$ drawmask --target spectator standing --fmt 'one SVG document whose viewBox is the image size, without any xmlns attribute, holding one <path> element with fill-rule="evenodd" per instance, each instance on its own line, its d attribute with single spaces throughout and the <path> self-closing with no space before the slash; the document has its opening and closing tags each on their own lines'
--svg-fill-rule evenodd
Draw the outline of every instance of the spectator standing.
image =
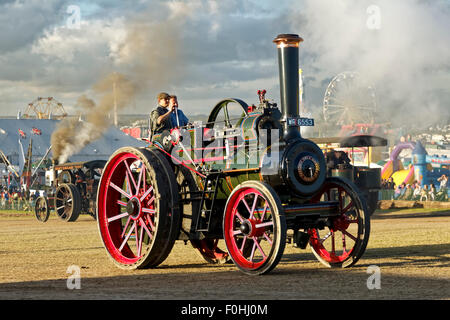
<svg viewBox="0 0 450 320">
<path fill-rule="evenodd" d="M 447 189 L 448 183 L 448 177 L 444 174 L 439 178 L 437 179 L 438 183 L 439 181 L 440 183 L 439 191 L 446 189 Z"/>
<path fill-rule="evenodd" d="M 0 201 L 2 209 L 5 209 L 5 191 L 2 191 L 1 194 L 1 199 Z"/>
<path fill-rule="evenodd" d="M 429 192 L 428 187 L 428 185 L 424 185 L 421 191 L 420 201 L 428 201 L 429 197 L 428 190 Z"/>
<path fill-rule="evenodd" d="M 430 200 L 430 201 L 434 201 L 436 197 L 437 192 L 436 190 L 436 186 L 435 188 L 434 184 L 430 184 L 429 196 Z"/>
<path fill-rule="evenodd" d="M 412 200 L 413 193 L 413 189 L 412 189 L 410 184 L 407 184 L 405 190 L 405 191 L 401 198 L 403 200 Z"/>
<path fill-rule="evenodd" d="M 412 199 L 415 200 L 419 200 L 421 195 L 421 188 L 419 183 L 416 183 L 414 188 L 413 195 Z"/>
<path fill-rule="evenodd" d="M 9 194 L 8 191 L 5 191 L 4 197 L 5 195 L 5 202 L 6 206 L 5 209 L 8 208 L 9 208 L 10 200 Z"/>
<path fill-rule="evenodd" d="M 395 189 L 394 198 L 394 199 L 398 199 L 403 195 L 404 189 L 403 191 L 404 187 L 404 184 L 403 183 L 401 184 Z"/>
<path fill-rule="evenodd" d="M 395 189 L 395 184 L 392 177 L 390 179 L 389 177 L 387 188 L 393 190 Z"/>
</svg>

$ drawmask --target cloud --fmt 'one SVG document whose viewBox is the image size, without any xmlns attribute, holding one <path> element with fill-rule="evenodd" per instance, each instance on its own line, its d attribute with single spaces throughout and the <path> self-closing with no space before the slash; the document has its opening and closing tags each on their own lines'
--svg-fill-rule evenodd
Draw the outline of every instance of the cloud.
<svg viewBox="0 0 450 320">
<path fill-rule="evenodd" d="M 2 2 L 0 14 L 0 25 L 4 31 L 0 36 L 3 45 L 0 49 L 0 109 L 2 113 L 17 114 L 11 106 L 25 105 L 39 96 L 53 96 L 62 102 L 69 113 L 76 113 L 76 101 L 83 93 L 95 100 L 94 83 L 113 71 L 124 74 L 140 87 L 133 99 L 136 107 L 127 109 L 123 112 L 147 113 L 154 107 L 156 94 L 162 90 L 177 93 L 183 107 L 194 113 L 205 112 L 221 99 L 232 96 L 252 103 L 257 102 L 256 89 L 267 89 L 269 98 L 279 101 L 277 56 L 272 40 L 278 33 L 297 33 L 305 39 L 300 48 L 300 62 L 304 72 L 306 104 L 310 108 L 320 109 L 326 86 L 335 75 L 346 70 L 357 70 L 375 85 L 380 106 L 386 116 L 388 111 L 395 109 L 399 118 L 406 112 L 421 115 L 423 110 L 429 110 L 443 118 L 448 117 L 449 45 L 449 10 L 447 2 L 374 0 L 368 1 L 333 1 L 317 0 L 272 2 L 251 0 L 209 1 L 204 0 L 182 1 L 135 1 L 131 7 L 127 2 L 100 0 L 93 3 L 84 0 L 77 2 L 81 9 L 81 29 L 68 29 L 66 23 L 68 1 L 44 1 L 31 0 Z M 367 25 L 370 14 L 366 11 L 371 4 L 379 7 L 381 19 L 380 29 L 370 30 Z"/>
<path fill-rule="evenodd" d="M 337 74 L 344 71 L 358 71 L 370 83 L 375 85 L 381 111 L 380 120 L 393 120 L 397 124 L 423 123 L 450 119 L 448 103 L 450 96 L 448 89 L 450 65 L 449 55 L 450 51 L 450 9 L 446 1 L 345 1 L 306 0 L 301 9 L 290 15 L 291 23 L 305 40 L 301 50 L 304 74 L 309 77 L 309 85 L 316 88 L 321 87 Z M 313 102 L 320 108 L 321 100 L 317 99 Z M 378 24 L 372 19 L 378 19 Z"/>
<path fill-rule="evenodd" d="M 2 31 L 0 34 L 0 53 L 13 52 L 27 45 L 39 37 L 45 29 L 61 21 L 62 15 L 61 10 L 64 4 L 64 1 L 51 0 L 47 1 L 30 0 L 26 1 L 17 1 L 2 1 L 0 4 L 0 24 Z"/>
<path fill-rule="evenodd" d="M 85 58 L 89 58 L 96 61 L 99 58 L 108 64 L 108 54 L 113 50 L 117 42 L 122 40 L 125 35 L 123 21 L 120 17 L 109 21 L 95 20 L 82 20 L 79 29 L 73 29 L 69 28 L 65 25 L 60 26 L 44 31 L 43 35 L 32 44 L 31 53 L 42 56 L 49 64 L 57 62 L 65 64 L 74 64 L 86 61 L 77 60 L 78 57 Z"/>
<path fill-rule="evenodd" d="M 209 106 L 200 106 L 197 102 L 203 99 L 217 99 L 236 94 L 244 93 L 245 84 L 255 80 L 272 78 L 277 69 L 275 51 L 271 42 L 276 33 L 286 24 L 269 10 L 268 4 L 252 1 L 177 1 L 138 1 L 131 7 L 119 1 L 98 1 L 93 5 L 84 0 L 78 3 L 81 9 L 81 24 L 79 29 L 70 29 L 65 22 L 68 16 L 66 11 L 69 1 L 50 1 L 37 10 L 39 1 L 14 2 L 3 6 L 6 10 L 2 17 L 6 19 L 10 15 L 21 21 L 29 21 L 25 36 L 18 35 L 12 27 L 10 38 L 17 38 L 16 44 L 8 43 L 8 48 L 0 52 L 0 67 L 3 83 L 15 88 L 0 87 L 0 105 L 4 106 L 20 96 L 20 104 L 34 100 L 36 93 L 40 96 L 53 96 L 62 101 L 68 113 L 76 113 L 76 99 L 83 94 L 92 95 L 91 87 L 94 83 L 112 71 L 124 73 L 143 88 L 135 98 L 137 108 L 126 112 L 147 112 L 154 106 L 156 93 L 162 90 L 177 93 L 185 106 L 200 111 Z M 50 18 L 42 20 L 32 17 L 37 11 Z M 252 97 L 258 88 L 254 88 L 244 99 Z M 218 90 L 211 92 L 205 88 L 213 85 Z M 15 22 L 8 18 L 3 24 Z M 195 105 L 188 104 L 195 100 Z M 1 111 L 9 112 L 9 108 Z"/>
</svg>

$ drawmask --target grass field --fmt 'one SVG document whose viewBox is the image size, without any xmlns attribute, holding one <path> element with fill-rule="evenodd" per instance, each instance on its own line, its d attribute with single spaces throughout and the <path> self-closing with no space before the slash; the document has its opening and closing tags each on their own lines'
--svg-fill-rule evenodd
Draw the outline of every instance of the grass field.
<svg viewBox="0 0 450 320">
<path fill-rule="evenodd" d="M 201 299 L 269 299 L 273 300 L 314 299 L 450 299 L 450 211 L 443 209 L 416 209 L 376 211 L 371 222 L 371 234 L 367 250 L 361 259 L 354 267 L 347 269 L 328 269 L 319 263 L 309 249 L 303 250 L 287 245 L 281 262 L 269 275 L 253 277 L 242 274 L 233 264 L 211 265 L 203 261 L 189 243 L 178 241 L 168 258 L 157 269 L 127 271 L 117 268 L 109 258 L 99 236 L 96 223 L 90 216 L 83 215 L 75 222 L 69 223 L 60 221 L 53 212 L 46 223 L 39 223 L 31 213 L 0 211 L 0 299 Z M 80 269 L 81 290 L 69 290 L 66 283 L 71 275 L 69 268 L 73 265 Z M 369 289 L 367 285 L 373 265 L 380 271 L 380 289 Z"/>
</svg>

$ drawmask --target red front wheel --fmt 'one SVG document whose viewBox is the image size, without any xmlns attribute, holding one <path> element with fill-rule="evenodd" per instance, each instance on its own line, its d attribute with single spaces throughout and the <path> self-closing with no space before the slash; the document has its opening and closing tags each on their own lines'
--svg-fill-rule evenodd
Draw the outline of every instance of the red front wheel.
<svg viewBox="0 0 450 320">
<path fill-rule="evenodd" d="M 267 184 L 257 181 L 246 181 L 235 188 L 229 197 L 226 205 L 223 223 L 224 239 L 230 256 L 238 268 L 245 273 L 253 275 L 257 275 L 266 273 L 272 270 L 279 262 L 283 253 L 286 241 L 286 223 L 283 209 L 279 198 L 273 189 Z"/>
<path fill-rule="evenodd" d="M 310 245 L 314 254 L 321 263 L 329 267 L 349 267 L 353 265 L 360 259 L 366 248 L 369 239 L 370 229 L 370 222 L 369 213 L 363 197 L 352 183 L 339 178 L 331 177 L 326 180 L 321 190 L 312 199 L 313 202 L 327 201 L 338 201 L 339 205 L 339 216 L 330 218 L 325 229 L 312 228 L 308 230 L 310 237 Z"/>
</svg>

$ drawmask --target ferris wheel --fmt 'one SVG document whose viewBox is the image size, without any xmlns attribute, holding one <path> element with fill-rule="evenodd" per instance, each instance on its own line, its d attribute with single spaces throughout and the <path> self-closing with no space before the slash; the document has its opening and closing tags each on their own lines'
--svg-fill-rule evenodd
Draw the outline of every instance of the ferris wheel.
<svg viewBox="0 0 450 320">
<path fill-rule="evenodd" d="M 25 118 L 49 119 L 62 119 L 67 115 L 62 104 L 52 97 L 39 97 L 29 104 L 23 116 Z"/>
<path fill-rule="evenodd" d="M 342 72 L 333 78 L 326 89 L 323 104 L 323 110 L 324 120 L 329 123 L 340 126 L 349 124 L 362 123 L 373 123 L 375 119 L 377 108 L 375 90 L 373 86 L 369 84 L 357 72 Z"/>
</svg>

